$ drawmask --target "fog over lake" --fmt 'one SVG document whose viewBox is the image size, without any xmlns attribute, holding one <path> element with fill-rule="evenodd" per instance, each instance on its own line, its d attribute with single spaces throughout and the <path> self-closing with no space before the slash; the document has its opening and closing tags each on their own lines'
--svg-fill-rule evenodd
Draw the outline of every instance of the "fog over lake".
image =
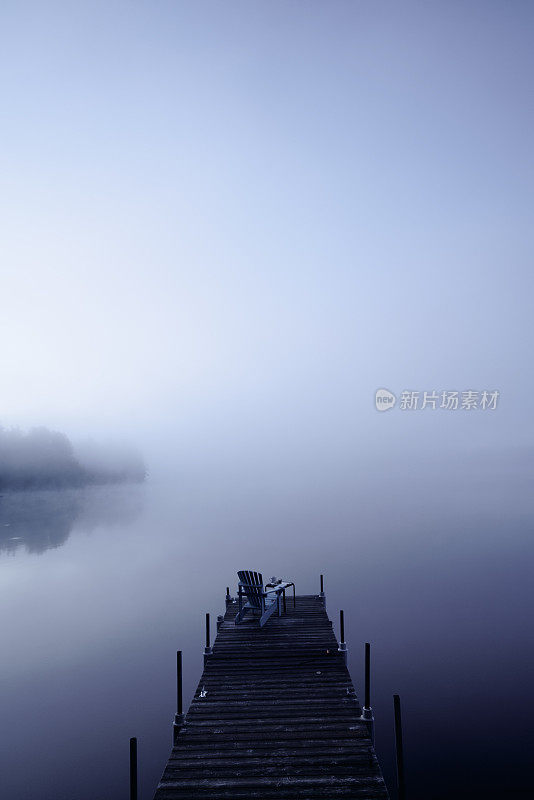
<svg viewBox="0 0 534 800">
<path fill-rule="evenodd" d="M 534 436 L 532 346 L 534 339 L 533 138 L 534 5 L 527 3 L 320 2 L 147 0 L 80 3 L 6 0 L 0 17 L 0 86 L 2 93 L 2 260 L 0 266 L 0 628 L 3 648 L 0 669 L 0 795 L 7 800 L 119 800 L 128 794 L 128 737 L 138 736 L 142 800 L 150 799 L 169 753 L 175 701 L 175 652 L 183 649 L 187 701 L 201 678 L 204 612 L 219 614 L 239 568 L 295 579 L 298 593 L 315 593 L 325 574 L 328 611 L 337 630 L 338 610 L 344 608 L 351 674 L 362 697 L 364 642 L 371 641 L 377 754 L 390 787 L 394 784 L 392 694 L 402 696 L 408 800 L 532 798 L 532 597 Z M 379 388 L 395 396 L 395 406 L 379 412 L 375 400 Z M 118 442 L 132 454 L 130 471 L 117 467 Z M 103 460 L 93 443 L 116 443 L 115 455 Z"/>
<path fill-rule="evenodd" d="M 524 471 L 515 468 L 517 454 L 486 452 L 468 462 L 460 451 L 454 464 L 426 457 L 403 474 L 402 461 L 367 460 L 364 470 L 353 461 L 342 470 L 301 463 L 299 469 L 277 471 L 246 462 L 223 470 L 220 464 L 207 465 L 187 477 L 157 476 L 145 486 L 93 488 L 67 493 L 50 492 L 43 539 L 15 506 L 2 501 L 1 524 L 10 519 L 23 543 L 16 547 L 3 533 L 1 619 L 4 647 L 4 679 L 0 693 L 6 737 L 2 755 L 2 773 L 6 796 L 21 798 L 119 798 L 127 793 L 128 737 L 139 736 L 142 797 L 151 797 L 168 756 L 175 699 L 175 649 L 184 650 L 186 702 L 191 697 L 202 671 L 203 613 L 223 614 L 225 586 L 236 587 L 236 568 L 251 567 L 293 578 L 300 593 L 317 593 L 320 572 L 325 574 L 328 611 L 337 628 L 338 609 L 344 607 L 351 669 L 359 694 L 363 684 L 363 642 L 372 641 L 377 751 L 390 786 L 394 778 L 392 693 L 400 692 L 404 706 L 406 761 L 413 798 L 440 797 L 506 796 L 511 764 L 516 787 L 530 786 L 530 710 L 534 698 L 530 683 L 533 649 L 528 614 L 531 593 L 532 501 Z M 25 497 L 28 507 L 42 503 L 40 494 Z M 532 453 L 522 453 L 523 464 L 531 463 Z M 30 752 L 33 770 L 24 769 Z"/>
</svg>

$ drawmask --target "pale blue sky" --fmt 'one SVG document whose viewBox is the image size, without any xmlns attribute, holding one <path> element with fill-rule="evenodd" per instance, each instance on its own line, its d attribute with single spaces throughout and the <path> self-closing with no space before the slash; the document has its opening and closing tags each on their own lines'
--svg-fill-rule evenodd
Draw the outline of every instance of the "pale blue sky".
<svg viewBox="0 0 534 800">
<path fill-rule="evenodd" d="M 373 450 L 391 439 L 472 444 L 533 443 L 531 355 L 534 241 L 532 232 L 534 7 L 529 2 L 104 2 L 4 2 L 0 13 L 2 221 L 1 302 L 1 424 L 46 424 L 77 434 L 109 432 L 192 450 L 229 442 L 291 449 Z M 500 389 L 502 406 L 493 417 L 379 414 L 373 408 L 374 390 L 381 385 L 391 389 Z"/>
</svg>

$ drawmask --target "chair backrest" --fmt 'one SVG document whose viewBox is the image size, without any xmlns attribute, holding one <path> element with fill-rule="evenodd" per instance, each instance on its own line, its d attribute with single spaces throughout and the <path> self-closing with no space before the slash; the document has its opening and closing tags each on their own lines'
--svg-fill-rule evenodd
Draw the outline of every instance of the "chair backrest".
<svg viewBox="0 0 534 800">
<path fill-rule="evenodd" d="M 263 577 L 261 573 L 250 571 L 238 571 L 239 580 L 251 606 L 260 610 L 262 610 Z"/>
</svg>

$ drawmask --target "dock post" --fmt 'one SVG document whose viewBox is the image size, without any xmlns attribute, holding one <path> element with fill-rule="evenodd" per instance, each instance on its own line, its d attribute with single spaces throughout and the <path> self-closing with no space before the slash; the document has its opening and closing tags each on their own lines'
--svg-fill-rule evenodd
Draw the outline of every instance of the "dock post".
<svg viewBox="0 0 534 800">
<path fill-rule="evenodd" d="M 230 605 L 233 601 L 231 596 L 229 587 L 226 587 L 226 599 L 225 597 L 226 606 Z"/>
<path fill-rule="evenodd" d="M 347 666 L 348 660 L 348 651 L 347 644 L 345 643 L 344 620 L 344 611 L 340 609 L 340 641 L 338 651 L 343 655 L 343 659 L 345 666 Z"/>
<path fill-rule="evenodd" d="M 325 601 L 324 584 L 324 577 L 321 573 L 320 578 L 320 592 L 319 597 L 324 605 L 325 605 Z"/>
<path fill-rule="evenodd" d="M 204 664 L 206 664 L 209 656 L 211 655 L 213 651 L 210 645 L 210 614 L 206 612 L 205 618 L 206 616 L 206 641 L 204 653 Z"/>
<path fill-rule="evenodd" d="M 130 800 L 138 800 L 138 779 L 137 756 L 137 738 L 133 736 L 130 740 Z"/>
<path fill-rule="evenodd" d="M 224 621 L 224 617 L 222 615 L 218 615 L 217 618 L 217 631 L 219 630 L 222 625 Z"/>
<path fill-rule="evenodd" d="M 173 746 L 177 744 L 178 735 L 185 722 L 183 711 L 182 680 L 182 651 L 177 651 L 177 711 L 175 715 L 173 726 Z"/>
<path fill-rule="evenodd" d="M 395 740 L 396 750 L 397 782 L 397 794 L 398 800 L 406 800 L 406 796 L 404 770 L 402 732 L 401 715 L 400 699 L 399 695 L 394 695 Z"/>
<path fill-rule="evenodd" d="M 365 643 L 365 687 L 364 706 L 362 710 L 362 720 L 366 721 L 368 728 L 370 737 L 374 746 L 374 717 L 370 699 L 370 643 Z"/>
</svg>

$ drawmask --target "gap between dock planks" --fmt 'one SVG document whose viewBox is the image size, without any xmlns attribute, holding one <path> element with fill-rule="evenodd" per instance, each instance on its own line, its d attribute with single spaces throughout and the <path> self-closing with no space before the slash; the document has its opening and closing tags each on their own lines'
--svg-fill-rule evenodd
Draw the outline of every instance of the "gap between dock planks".
<svg viewBox="0 0 534 800">
<path fill-rule="evenodd" d="M 191 705 L 153 800 L 214 800 L 252 798 L 287 800 L 325 798 L 389 798 L 366 724 L 360 719 L 361 708 L 321 598 L 314 596 L 297 596 L 295 608 L 291 597 L 287 599 L 287 612 L 280 617 L 274 615 L 262 629 L 251 616 L 237 626 L 233 623 L 238 604 L 229 604 Z"/>
</svg>

